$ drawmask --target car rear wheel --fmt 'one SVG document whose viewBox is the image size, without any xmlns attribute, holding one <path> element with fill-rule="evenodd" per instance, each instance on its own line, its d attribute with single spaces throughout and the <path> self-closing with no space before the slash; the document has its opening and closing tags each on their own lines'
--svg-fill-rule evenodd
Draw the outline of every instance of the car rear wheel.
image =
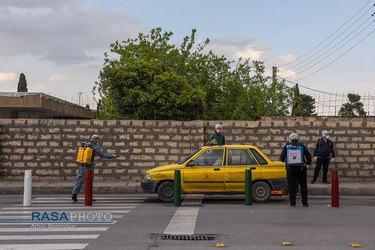
<svg viewBox="0 0 375 250">
<path fill-rule="evenodd" d="M 267 183 L 263 182 L 257 182 L 252 185 L 252 197 L 254 201 L 259 202 L 264 202 L 269 200 L 271 195 L 271 189 L 269 185 Z"/>
<path fill-rule="evenodd" d="M 161 184 L 158 189 L 158 195 L 159 199 L 163 202 L 169 203 L 173 202 L 174 187 L 173 182 L 165 182 Z"/>
</svg>

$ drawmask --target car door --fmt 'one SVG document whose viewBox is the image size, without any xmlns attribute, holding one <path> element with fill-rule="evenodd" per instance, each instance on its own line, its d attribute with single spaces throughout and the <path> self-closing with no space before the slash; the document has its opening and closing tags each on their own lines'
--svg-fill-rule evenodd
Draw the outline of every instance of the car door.
<svg viewBox="0 0 375 250">
<path fill-rule="evenodd" d="M 189 163 L 187 163 L 183 170 L 182 185 L 184 192 L 191 193 L 220 192 L 224 192 L 224 169 L 223 165 L 224 153 L 224 148 L 219 148 L 217 149 L 208 149 L 204 151 L 196 157 L 192 159 Z"/>
<path fill-rule="evenodd" d="M 225 192 L 244 192 L 245 188 L 245 169 L 256 168 L 252 170 L 252 180 L 258 180 L 261 176 L 261 169 L 258 163 L 248 149 L 245 148 L 239 149 L 228 148 L 227 151 L 227 163 L 225 169 Z"/>
</svg>

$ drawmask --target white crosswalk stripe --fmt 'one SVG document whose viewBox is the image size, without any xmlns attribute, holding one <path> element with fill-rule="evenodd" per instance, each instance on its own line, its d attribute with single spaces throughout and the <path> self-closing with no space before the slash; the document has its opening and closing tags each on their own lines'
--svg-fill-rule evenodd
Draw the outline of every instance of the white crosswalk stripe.
<svg viewBox="0 0 375 250">
<path fill-rule="evenodd" d="M 49 250 L 53 249 L 57 250 L 62 249 L 83 249 L 85 248 L 90 244 L 86 243 L 81 244 L 77 243 L 71 244 L 67 244 L 63 243 L 65 244 L 10 244 L 0 245 L 0 250 L 10 250 L 8 249 L 15 250 L 25 250 L 23 249 L 32 250 Z"/>
<path fill-rule="evenodd" d="M 80 235 L 63 235 L 65 234 L 59 235 L 60 234 L 56 235 L 14 235 L 0 236 L 0 240 L 42 240 L 61 239 L 95 239 L 99 237 L 101 235 L 97 234 L 93 234 L 95 235 L 90 234 Z"/>
<path fill-rule="evenodd" d="M 138 197 L 112 197 L 114 198 L 108 197 L 96 197 L 94 198 L 98 201 L 105 200 L 142 200 L 142 201 L 146 198 Z M 38 197 L 33 200 L 34 203 L 34 201 L 43 200 L 56 200 L 56 198 L 50 197 Z M 60 198 L 57 200 L 71 200 L 71 198 L 63 197 L 65 198 Z"/>
<path fill-rule="evenodd" d="M 21 204 L 15 204 L 10 207 L 4 208 L 2 209 L 15 209 L 22 208 L 24 209 L 32 207 L 42 207 L 43 209 L 46 207 L 50 207 L 54 204 L 47 203 L 49 204 L 41 204 L 37 203 L 39 204 L 31 204 L 31 206 L 29 207 L 23 207 L 23 205 Z M 102 204 L 104 203 L 99 204 L 95 202 L 96 203 L 92 206 L 94 207 L 99 206 L 111 205 L 109 206 L 136 206 L 140 204 L 141 203 L 112 203 L 110 204 L 106 203 Z M 63 204 L 55 204 L 62 208 L 74 206 L 77 207 L 83 207 L 88 209 L 91 208 L 91 206 L 86 206 L 83 204 L 76 203 L 72 202 L 73 203 Z"/>
<path fill-rule="evenodd" d="M 2 215 L 7 214 L 27 214 L 31 215 L 34 212 L 44 212 L 47 210 L 41 209 L 35 209 L 32 211 L 0 211 L 1 216 Z M 95 210 L 95 213 L 128 213 L 131 211 L 129 210 Z M 68 211 L 70 212 L 66 212 L 68 215 L 71 211 L 75 211 L 73 212 L 76 213 L 75 209 L 72 209 Z M 90 213 L 92 209 L 91 209 L 87 211 L 90 211 Z M 83 211 L 78 211 L 81 212 Z"/>
<path fill-rule="evenodd" d="M 64 209 L 75 210 L 83 210 L 81 209 L 90 210 L 94 210 L 101 209 L 99 210 L 106 209 L 134 209 L 139 203 L 138 204 L 134 204 L 131 206 L 126 206 L 122 205 L 116 206 L 96 206 L 92 207 L 76 206 L 70 206 L 66 207 L 60 206 L 56 207 L 48 206 L 42 207 L 44 206 L 39 206 L 33 207 L 35 206 L 27 207 L 8 207 L 0 209 L 0 213 L 1 211 L 10 210 L 14 211 L 21 210 L 19 211 L 32 210 L 32 211 L 39 210 L 60 210 Z"/>
<path fill-rule="evenodd" d="M 143 202 L 147 198 L 139 197 L 95 197 L 96 200 L 92 206 L 85 206 L 83 198 L 77 202 L 72 202 L 70 197 L 38 197 L 33 199 L 30 207 L 23 207 L 22 204 L 12 204 L 0 209 L 0 250 L 7 249 L 83 249 L 87 247 L 90 242 L 98 238 L 100 234 L 108 230 L 110 226 L 118 222 L 113 219 L 120 219 L 130 212 Z M 64 214 L 64 219 L 58 218 Z M 59 216 L 52 217 L 52 213 Z M 35 212 L 37 212 L 41 215 L 38 217 Z M 107 218 L 102 216 L 107 214 Z M 53 240 L 53 245 L 50 240 Z"/>
<path fill-rule="evenodd" d="M 117 221 L 112 221 L 110 222 L 70 222 L 67 224 L 76 225 L 109 225 L 117 223 Z M 19 225 L 29 225 L 29 227 L 32 223 L 28 222 L 12 222 L 2 221 L 1 223 L 0 221 L 0 226 Z M 50 225 L 47 223 L 43 223 L 43 225 Z M 49 223 L 52 225 L 54 225 L 54 223 Z M 34 223 L 34 224 L 38 224 L 36 223 Z"/>
<path fill-rule="evenodd" d="M 28 219 L 30 220 L 31 219 L 31 215 L 19 215 L 17 216 L 11 215 L 7 216 L 0 216 L 0 219 L 3 220 L 12 219 L 10 220 L 24 219 L 22 220 Z M 123 215 L 112 215 L 112 218 L 117 219 L 123 218 Z"/>
</svg>

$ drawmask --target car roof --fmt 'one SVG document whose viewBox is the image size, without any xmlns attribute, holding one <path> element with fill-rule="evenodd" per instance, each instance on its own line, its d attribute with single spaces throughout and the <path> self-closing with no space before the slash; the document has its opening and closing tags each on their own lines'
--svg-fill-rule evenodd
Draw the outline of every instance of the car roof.
<svg viewBox="0 0 375 250">
<path fill-rule="evenodd" d="M 257 147 L 250 145 L 228 145 L 218 146 L 214 145 L 216 146 L 205 146 L 201 148 L 215 148 L 213 149 L 220 148 L 236 148 L 245 149 L 250 148 L 257 149 Z"/>
</svg>

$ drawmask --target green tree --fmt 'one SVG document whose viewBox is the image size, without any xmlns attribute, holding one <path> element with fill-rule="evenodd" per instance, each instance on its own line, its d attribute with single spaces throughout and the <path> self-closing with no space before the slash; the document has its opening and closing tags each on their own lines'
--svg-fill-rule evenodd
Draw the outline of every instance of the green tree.
<svg viewBox="0 0 375 250">
<path fill-rule="evenodd" d="M 208 38 L 203 44 L 196 44 L 195 39 L 196 30 L 192 30 L 191 35 L 185 37 L 179 47 L 170 42 L 173 32 L 162 32 L 162 28 L 156 28 L 146 35 L 140 33 L 137 38 L 111 44 L 111 53 L 115 55 L 110 58 L 107 52 L 105 56 L 105 62 L 93 91 L 98 91 L 102 98 L 103 110 L 103 118 L 112 119 L 170 119 L 181 120 L 204 119 L 217 119 L 224 120 L 228 119 L 245 120 L 264 115 L 288 115 L 289 91 L 284 82 L 278 81 L 271 85 L 266 84 L 270 78 L 264 76 L 264 66 L 262 62 L 239 59 L 235 64 L 223 56 L 218 56 L 211 51 L 203 52 L 210 42 Z"/>
<path fill-rule="evenodd" d="M 25 75 L 22 73 L 21 72 L 19 79 L 17 90 L 17 92 L 28 92 L 27 85 L 27 83 Z"/>
<path fill-rule="evenodd" d="M 360 102 L 361 96 L 356 94 L 350 93 L 348 95 L 349 102 L 344 104 L 343 104 L 338 113 L 339 116 L 344 117 L 364 116 L 366 116 L 366 112 L 364 110 L 363 106 L 364 106 L 362 102 Z"/>
<path fill-rule="evenodd" d="M 308 117 L 312 116 L 316 116 L 315 111 L 315 99 L 309 95 L 303 94 L 299 94 L 300 101 L 299 99 L 298 104 L 296 110 L 296 116 Z"/>
</svg>

